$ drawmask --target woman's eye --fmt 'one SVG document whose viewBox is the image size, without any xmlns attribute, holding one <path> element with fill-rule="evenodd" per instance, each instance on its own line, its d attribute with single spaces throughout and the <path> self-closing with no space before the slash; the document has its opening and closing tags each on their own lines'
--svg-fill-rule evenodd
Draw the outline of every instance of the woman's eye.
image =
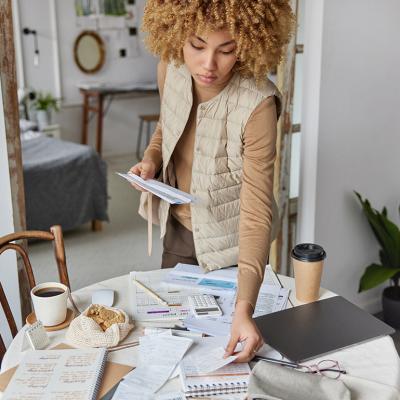
<svg viewBox="0 0 400 400">
<path fill-rule="evenodd" d="M 204 48 L 197 46 L 196 46 L 192 43 L 190 43 L 193 48 L 197 50 L 201 50 Z"/>
<path fill-rule="evenodd" d="M 234 49 L 233 49 L 229 51 L 222 51 L 222 54 L 227 54 L 225 55 L 232 54 L 234 51 Z"/>
</svg>

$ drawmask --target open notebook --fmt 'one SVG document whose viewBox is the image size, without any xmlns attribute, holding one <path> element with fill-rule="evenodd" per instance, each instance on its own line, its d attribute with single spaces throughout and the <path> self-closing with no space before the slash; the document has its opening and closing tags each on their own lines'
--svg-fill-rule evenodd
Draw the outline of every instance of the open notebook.
<svg viewBox="0 0 400 400">
<path fill-rule="evenodd" d="M 180 366 L 180 378 L 184 392 L 187 397 L 201 397 L 221 394 L 238 393 L 245 393 L 247 390 L 250 373 L 250 366 L 246 363 L 234 363 L 226 365 L 212 372 L 204 373 L 200 373 L 196 370 L 195 366 L 187 363 L 186 364 L 184 359 Z"/>
<path fill-rule="evenodd" d="M 99 390 L 107 358 L 107 350 L 103 348 L 85 349 L 45 350 L 36 350 L 28 351 L 21 362 L 7 387 L 1 400 L 16 400 L 37 399 L 49 400 L 62 399 L 87 400 L 95 400 Z"/>
</svg>

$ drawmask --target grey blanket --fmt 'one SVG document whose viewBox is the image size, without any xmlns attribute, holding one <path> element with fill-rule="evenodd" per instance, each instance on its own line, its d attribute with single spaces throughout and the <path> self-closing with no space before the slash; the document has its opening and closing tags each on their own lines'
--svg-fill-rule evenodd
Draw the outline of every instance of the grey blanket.
<svg viewBox="0 0 400 400">
<path fill-rule="evenodd" d="M 24 177 L 27 229 L 32 230 L 47 230 L 51 225 L 60 224 L 64 230 L 70 230 L 93 219 L 102 220 L 108 220 L 107 209 L 107 180 L 106 176 L 107 168 L 106 164 L 91 147 L 42 136 L 34 139 L 22 141 L 22 154 Z"/>
</svg>

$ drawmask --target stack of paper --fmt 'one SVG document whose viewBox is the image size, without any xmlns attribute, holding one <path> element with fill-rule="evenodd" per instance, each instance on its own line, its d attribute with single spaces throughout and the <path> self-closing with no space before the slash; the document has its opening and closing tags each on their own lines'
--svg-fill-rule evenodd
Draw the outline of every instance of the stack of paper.
<svg viewBox="0 0 400 400">
<path fill-rule="evenodd" d="M 229 335 L 233 316 L 236 295 L 237 283 L 237 276 L 238 268 L 228 268 L 205 273 L 201 267 L 194 265 L 182 264 L 178 264 L 163 281 L 170 286 L 181 288 L 183 290 L 189 289 L 218 296 L 217 300 L 223 312 L 223 317 L 218 317 L 196 318 L 190 315 L 185 319 L 184 323 L 187 328 L 191 330 L 201 332 L 213 336 L 224 336 Z M 276 275 L 273 271 L 270 265 L 266 265 L 263 284 L 260 289 L 255 311 L 254 316 L 258 316 L 282 310 L 286 308 L 290 291 L 286 288 L 282 288 Z"/>
<path fill-rule="evenodd" d="M 144 180 L 141 177 L 131 173 L 123 174 L 125 173 L 116 173 L 127 180 L 132 183 L 134 183 L 144 189 L 171 204 L 186 204 L 191 203 L 195 201 L 195 197 L 187 193 L 168 185 L 153 179 Z"/>
</svg>

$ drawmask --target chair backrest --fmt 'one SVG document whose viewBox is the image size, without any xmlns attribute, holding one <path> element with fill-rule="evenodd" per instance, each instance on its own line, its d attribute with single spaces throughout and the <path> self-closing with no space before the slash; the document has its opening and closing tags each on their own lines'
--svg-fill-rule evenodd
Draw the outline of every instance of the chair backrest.
<svg viewBox="0 0 400 400">
<path fill-rule="evenodd" d="M 13 338 L 14 338 L 18 332 L 18 330 L 12 313 L 11 310 L 1 283 L 0 284 L 0 303 L 2 307 L 8 323 Z M 0 333 L 0 365 L 6 350 L 6 348 L 2 338 Z"/>
<path fill-rule="evenodd" d="M 62 230 L 60 226 L 57 225 L 50 228 L 50 232 L 44 231 L 23 231 L 10 234 L 0 237 L 0 256 L 5 250 L 10 249 L 14 250 L 21 256 L 27 276 L 30 289 L 37 285 L 36 284 L 31 264 L 27 252 L 21 244 L 15 243 L 15 241 L 26 239 L 37 239 L 53 241 L 55 257 L 57 264 L 60 282 L 64 284 L 70 289 L 70 284 L 67 270 L 64 244 Z M 17 334 L 18 330 L 3 289 L 0 282 L 0 302 L 7 319 L 10 330 L 13 337 Z M 0 334 L 0 363 L 6 349 Z"/>
</svg>

